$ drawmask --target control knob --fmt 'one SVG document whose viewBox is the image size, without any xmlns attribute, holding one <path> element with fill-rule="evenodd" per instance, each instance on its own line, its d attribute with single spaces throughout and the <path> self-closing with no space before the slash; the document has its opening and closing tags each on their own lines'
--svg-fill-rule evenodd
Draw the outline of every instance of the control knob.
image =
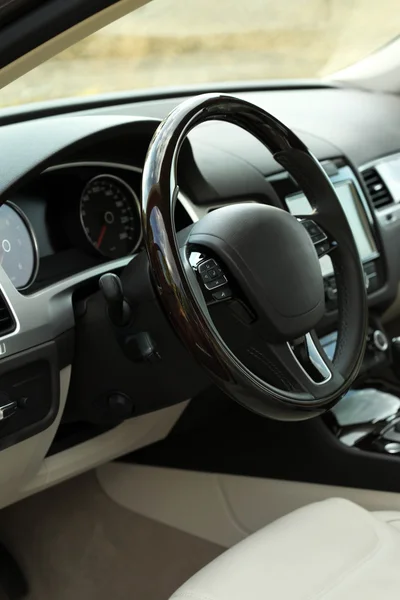
<svg viewBox="0 0 400 600">
<path fill-rule="evenodd" d="M 372 337 L 372 341 L 375 348 L 377 350 L 381 352 L 385 352 L 388 350 L 389 344 L 387 337 L 383 331 L 379 330 L 375 330 L 373 333 Z"/>
</svg>

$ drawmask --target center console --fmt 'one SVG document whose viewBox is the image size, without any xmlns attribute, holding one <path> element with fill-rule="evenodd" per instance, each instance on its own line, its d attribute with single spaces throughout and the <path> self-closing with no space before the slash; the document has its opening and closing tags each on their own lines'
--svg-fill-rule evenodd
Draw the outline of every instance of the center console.
<svg viewBox="0 0 400 600">
<path fill-rule="evenodd" d="M 400 456 L 400 400 L 398 390 L 394 393 L 370 387 L 349 391 L 344 397 L 332 410 L 327 420 L 331 429 L 336 436 L 344 445 L 370 452 Z"/>
<path fill-rule="evenodd" d="M 355 389 L 350 390 L 328 415 L 326 420 L 331 430 L 344 445 L 357 449 L 373 452 L 400 456 L 400 384 L 393 373 L 393 384 L 379 384 L 384 381 L 389 371 L 384 372 L 392 365 L 394 353 L 397 363 L 400 356 L 400 338 L 392 341 L 386 333 L 379 317 L 381 310 L 370 312 L 366 352 Z M 382 295 L 388 278 L 384 250 L 376 221 L 357 174 L 343 159 L 324 161 L 322 165 L 330 179 L 352 230 L 364 271 L 366 291 L 370 308 L 374 305 L 374 300 Z M 338 335 L 335 326 L 338 303 L 338 293 L 333 265 L 328 254 L 319 259 L 324 280 L 326 308 L 326 326 L 319 331 L 321 343 L 328 357 L 333 360 Z M 312 216 L 313 209 L 306 196 L 299 189 L 295 181 L 285 172 L 268 178 L 275 190 L 293 216 Z M 380 374 L 384 374 L 380 383 Z"/>
</svg>

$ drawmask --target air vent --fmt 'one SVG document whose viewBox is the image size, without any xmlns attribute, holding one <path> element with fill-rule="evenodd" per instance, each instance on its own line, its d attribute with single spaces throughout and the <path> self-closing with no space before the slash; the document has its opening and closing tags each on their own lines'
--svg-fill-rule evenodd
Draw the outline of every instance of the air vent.
<svg viewBox="0 0 400 600">
<path fill-rule="evenodd" d="M 390 193 L 383 180 L 375 168 L 370 168 L 363 171 L 362 175 L 369 192 L 371 199 L 375 209 L 378 210 L 389 205 L 393 204 L 393 199 Z"/>
<path fill-rule="evenodd" d="M 11 332 L 15 329 L 15 322 L 11 312 L 6 302 L 0 293 L 0 336 L 6 335 Z"/>
</svg>

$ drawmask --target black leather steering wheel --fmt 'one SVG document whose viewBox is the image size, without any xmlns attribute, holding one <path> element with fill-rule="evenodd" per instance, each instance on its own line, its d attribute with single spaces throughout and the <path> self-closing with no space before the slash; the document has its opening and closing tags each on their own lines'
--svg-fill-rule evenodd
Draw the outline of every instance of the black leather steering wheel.
<svg viewBox="0 0 400 600">
<path fill-rule="evenodd" d="M 178 335 L 198 362 L 205 368 L 219 387 L 238 402 L 257 413 L 277 419 L 298 420 L 316 416 L 332 407 L 349 388 L 358 374 L 364 354 L 367 331 L 367 305 L 363 270 L 353 236 L 333 186 L 318 161 L 291 130 L 264 110 L 238 98 L 217 94 L 208 94 L 183 101 L 159 126 L 150 145 L 143 173 L 143 219 L 144 235 L 150 266 L 161 303 Z M 306 195 L 313 209 L 312 215 L 293 216 L 283 209 L 255 203 L 232 205 L 208 213 L 183 236 L 177 236 L 174 223 L 174 210 L 178 192 L 177 177 L 177 160 L 183 141 L 196 125 L 209 120 L 227 121 L 248 131 L 268 148 L 276 161 L 290 173 Z M 271 371 L 282 386 L 270 383 L 245 365 L 224 341 L 210 313 L 210 293 L 228 308 L 237 295 L 252 317 L 245 326 L 260 335 L 269 358 L 265 360 L 265 377 Z M 325 309 L 323 280 L 315 244 L 318 239 L 326 239 L 325 251 L 330 251 L 337 281 L 339 314 L 336 350 L 332 363 L 321 346 L 314 329 L 323 316 Z"/>
</svg>

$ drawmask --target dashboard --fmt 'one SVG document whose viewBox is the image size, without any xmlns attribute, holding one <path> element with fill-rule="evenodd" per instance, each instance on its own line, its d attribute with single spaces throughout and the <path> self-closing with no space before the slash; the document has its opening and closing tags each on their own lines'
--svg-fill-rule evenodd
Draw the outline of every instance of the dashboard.
<svg viewBox="0 0 400 600">
<path fill-rule="evenodd" d="M 2 207 L 0 259 L 4 270 L 18 291 L 29 295 L 88 270 L 104 267 L 124 258 L 125 265 L 131 256 L 143 250 L 141 218 L 141 180 L 144 156 L 150 139 L 148 135 L 136 139 L 138 155 L 135 164 L 117 161 L 119 138 L 109 140 L 103 149 L 98 143 L 94 157 L 90 147 L 67 162 L 51 165 L 30 179 L 15 192 L 10 194 Z M 399 225 L 400 194 L 399 189 L 400 155 L 395 154 L 379 158 L 376 164 L 370 162 L 358 169 L 345 156 L 325 158 L 322 163 L 334 186 L 353 231 L 364 267 L 366 287 L 371 306 L 382 303 L 384 307 L 396 296 L 399 268 L 397 259 L 398 241 L 391 240 Z M 233 202 L 263 202 L 283 208 L 295 215 L 307 216 L 312 211 L 308 200 L 287 172 L 281 170 L 261 177 L 259 172 L 253 165 L 203 142 L 202 137 L 207 127 L 200 128 L 200 144 L 194 130 L 189 145 L 184 147 L 180 167 L 182 187 L 176 209 L 175 219 L 178 232 L 198 220 L 209 211 Z M 326 316 L 322 332 L 331 326 L 337 306 L 337 290 L 331 261 L 328 254 L 320 259 L 325 284 Z M 239 145 L 242 135 L 249 143 L 245 133 L 237 129 Z M 230 134 L 237 128 L 224 124 Z M 222 171 L 214 170 L 219 158 Z M 259 151 L 265 153 L 260 144 Z"/>
<path fill-rule="evenodd" d="M 168 434 L 188 399 L 207 389 L 209 382 L 172 333 L 165 314 L 153 314 L 157 299 L 136 273 L 145 257 L 141 221 L 141 176 L 148 145 L 161 119 L 184 98 L 152 96 L 146 99 L 126 99 L 98 106 L 65 105 L 58 111 L 4 115 L 0 143 L 7 150 L 0 163 L 0 194 L 4 202 L 0 208 L 0 377 L 2 393 L 32 399 L 31 403 L 0 427 L 0 449 L 10 453 L 10 469 L 13 448 L 31 442 L 20 470 L 27 472 L 24 460 L 33 460 L 31 489 L 37 490 L 40 468 L 70 458 L 67 477 L 77 473 L 76 446 L 87 468 Z M 379 319 L 400 319 L 400 98 L 324 86 L 309 87 L 236 92 L 242 97 L 260 105 L 291 126 L 320 161 L 335 188 L 352 229 L 363 265 L 370 314 Z M 175 215 L 176 231 L 183 230 L 212 210 L 237 202 L 259 202 L 283 208 L 304 219 L 310 212 L 309 202 L 297 185 L 259 142 L 243 131 L 227 123 L 209 122 L 192 131 L 181 150 L 178 168 L 179 193 Z M 128 291 L 142 300 L 135 308 L 134 321 L 137 333 L 156 340 L 162 360 L 151 368 L 124 356 L 105 316 L 105 306 L 99 290 L 99 278 L 107 272 L 118 273 Z M 334 339 L 337 316 L 337 287 L 331 262 L 327 255 L 320 259 L 325 288 L 326 310 L 318 334 Z M 151 423 L 152 434 L 143 442 L 121 434 L 121 421 L 110 417 L 110 402 L 117 397 L 120 408 L 127 398 L 132 402 L 131 423 Z M 98 450 L 105 430 L 112 441 L 112 451 Z M 21 497 L 21 489 L 14 491 L 9 498 Z M 165 427 L 153 422 L 160 414 Z M 30 388 L 22 395 L 21 380 Z M 67 384 L 58 376 L 68 371 Z M 323 239 L 315 245 L 323 254 Z M 49 476 L 49 485 L 62 475 Z M 72 429 L 74 443 L 66 442 Z"/>
</svg>

